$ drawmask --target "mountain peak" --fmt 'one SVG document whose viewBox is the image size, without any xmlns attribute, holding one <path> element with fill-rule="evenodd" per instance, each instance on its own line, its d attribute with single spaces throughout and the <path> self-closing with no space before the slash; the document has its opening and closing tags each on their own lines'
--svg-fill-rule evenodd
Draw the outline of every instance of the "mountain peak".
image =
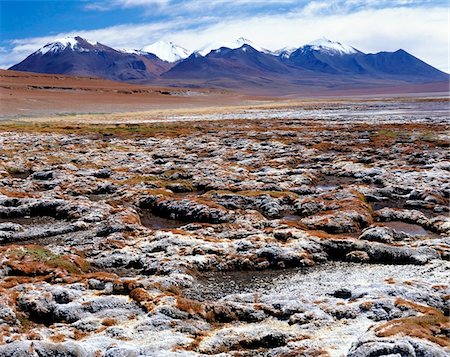
<svg viewBox="0 0 450 357">
<path fill-rule="evenodd" d="M 30 72 L 94 76 L 123 81 L 146 83 L 150 82 L 191 86 L 194 80 L 196 85 L 215 86 L 227 88 L 238 88 L 242 86 L 264 85 L 273 81 L 274 86 L 299 85 L 298 78 L 306 78 L 305 81 L 318 82 L 318 86 L 325 86 L 344 85 L 353 81 L 359 85 L 369 83 L 390 83 L 395 80 L 400 83 L 424 83 L 448 80 L 448 76 L 403 50 L 366 54 L 341 43 L 322 38 L 296 49 L 286 48 L 272 52 L 265 51 L 246 38 L 240 37 L 231 42 L 214 43 L 204 47 L 200 52 L 190 52 L 168 41 L 159 41 L 140 50 L 117 50 L 97 42 L 88 41 L 80 36 L 57 38 L 9 69 Z"/>
<path fill-rule="evenodd" d="M 151 53 L 155 55 L 161 59 L 168 62 L 175 62 L 179 60 L 187 58 L 192 52 L 182 47 L 177 45 L 173 42 L 160 40 L 150 45 L 143 47 L 140 51 Z"/>
<path fill-rule="evenodd" d="M 79 36 L 70 37 L 58 38 L 48 43 L 37 51 L 41 54 L 45 54 L 49 52 L 57 53 L 65 50 L 68 48 L 76 51 L 83 52 L 89 51 L 90 47 L 98 45 L 98 42 L 89 41 Z"/>
<path fill-rule="evenodd" d="M 240 45 L 241 45 L 241 46 L 245 44 L 250 45 L 254 45 L 254 43 L 250 40 L 246 38 L 242 37 L 237 38 L 234 42 L 235 44 Z"/>
<path fill-rule="evenodd" d="M 137 49 L 121 48 L 117 51 L 124 53 L 136 55 L 144 55 L 148 53 Z"/>
<path fill-rule="evenodd" d="M 324 37 L 311 42 L 306 45 L 317 51 L 324 51 L 330 54 L 338 54 L 342 55 L 353 54 L 360 52 L 352 47 L 341 43 L 330 40 Z"/>
<path fill-rule="evenodd" d="M 198 50 L 196 52 L 203 56 L 206 55 L 212 51 L 217 50 L 221 48 L 238 49 L 245 45 L 247 45 L 253 48 L 258 51 L 267 53 L 271 52 L 261 47 L 245 37 L 240 37 L 235 40 L 228 42 L 215 42 L 209 43 L 204 46 Z"/>
</svg>

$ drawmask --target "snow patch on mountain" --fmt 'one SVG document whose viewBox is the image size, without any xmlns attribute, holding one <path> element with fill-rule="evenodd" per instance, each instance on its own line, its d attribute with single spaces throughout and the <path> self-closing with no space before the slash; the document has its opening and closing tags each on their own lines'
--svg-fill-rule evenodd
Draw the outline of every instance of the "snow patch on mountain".
<svg viewBox="0 0 450 357">
<path fill-rule="evenodd" d="M 321 38 L 309 43 L 304 47 L 309 46 L 313 49 L 319 51 L 324 51 L 331 55 L 335 54 L 344 55 L 357 54 L 359 51 L 352 47 L 341 43 L 332 41 L 324 37 Z"/>
<path fill-rule="evenodd" d="M 80 52 L 86 52 L 90 50 L 82 45 L 81 40 L 93 46 L 98 45 L 98 42 L 90 41 L 77 36 L 78 37 L 68 37 L 60 38 L 48 43 L 36 52 L 37 52 L 43 55 L 49 52 L 58 53 L 56 52 L 61 52 L 68 48 Z"/>
<path fill-rule="evenodd" d="M 290 47 L 285 47 L 271 52 L 272 55 L 279 56 L 283 58 L 289 58 L 291 54 L 297 50 L 297 48 L 296 47 L 292 47 L 288 46 Z"/>
<path fill-rule="evenodd" d="M 171 42 L 159 41 L 147 46 L 146 46 L 141 49 L 142 52 L 152 53 L 162 60 L 169 62 L 175 62 L 188 57 L 192 52 L 188 50 Z"/>
<path fill-rule="evenodd" d="M 197 50 L 196 52 L 203 56 L 207 55 L 212 51 L 216 51 L 222 47 L 226 48 L 235 49 L 240 48 L 244 45 L 250 46 L 256 50 L 260 52 L 271 53 L 270 51 L 261 47 L 250 40 L 245 38 L 241 37 L 231 42 L 219 42 L 217 41 L 209 43 Z"/>
<path fill-rule="evenodd" d="M 144 56 L 149 54 L 150 53 L 140 50 L 135 49 L 131 49 L 121 48 L 123 49 L 118 49 L 119 52 L 131 54 L 136 55 L 144 55 Z"/>
</svg>

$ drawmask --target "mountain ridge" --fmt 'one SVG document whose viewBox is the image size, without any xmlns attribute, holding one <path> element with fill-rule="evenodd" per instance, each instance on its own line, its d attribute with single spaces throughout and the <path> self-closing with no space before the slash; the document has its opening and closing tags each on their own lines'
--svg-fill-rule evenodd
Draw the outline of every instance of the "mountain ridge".
<svg viewBox="0 0 450 357">
<path fill-rule="evenodd" d="M 200 50 L 191 52 L 171 42 L 161 41 L 138 50 L 118 50 L 95 41 L 90 41 L 77 36 L 72 38 L 59 39 L 47 44 L 10 69 L 29 72 L 83 75 L 134 83 L 195 87 L 199 86 L 236 89 L 250 87 L 270 86 L 274 88 L 291 87 L 295 93 L 295 87 L 354 88 L 373 86 L 399 85 L 403 83 L 425 83 L 449 80 L 449 75 L 439 70 L 401 49 L 393 52 L 381 52 L 373 54 L 367 54 L 353 47 L 323 38 L 294 49 L 285 49 L 277 51 L 266 50 L 243 38 L 214 49 L 215 45 L 209 45 Z M 159 57 L 150 51 L 158 53 Z"/>
</svg>

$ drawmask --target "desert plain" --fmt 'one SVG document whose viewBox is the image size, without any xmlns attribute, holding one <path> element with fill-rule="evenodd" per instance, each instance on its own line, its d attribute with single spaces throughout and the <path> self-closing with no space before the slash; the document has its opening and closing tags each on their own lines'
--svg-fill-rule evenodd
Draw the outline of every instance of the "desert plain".
<svg viewBox="0 0 450 357">
<path fill-rule="evenodd" d="M 323 97 L 278 98 L 204 89 L 142 87 L 93 79 L 1 72 L 0 99 L 0 356 L 362 356 L 443 357 L 450 353 L 449 301 L 450 243 L 449 199 L 450 195 L 449 127 L 449 96 L 422 86 L 394 96 L 389 91 L 352 97 L 352 93 L 328 93 Z"/>
</svg>

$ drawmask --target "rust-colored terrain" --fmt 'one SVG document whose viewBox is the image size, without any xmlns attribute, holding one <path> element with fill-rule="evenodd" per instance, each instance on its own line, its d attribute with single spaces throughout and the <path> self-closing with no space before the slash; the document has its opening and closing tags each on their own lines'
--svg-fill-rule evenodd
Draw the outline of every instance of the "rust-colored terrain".
<svg viewBox="0 0 450 357">
<path fill-rule="evenodd" d="M 217 90 L 174 88 L 135 85 L 93 78 L 58 75 L 51 75 L 12 71 L 0 70 L 0 116 L 35 116 L 62 113 L 101 113 L 139 111 L 162 108 L 193 107 L 201 107 L 205 106 L 236 104 L 252 98 Z"/>
</svg>

